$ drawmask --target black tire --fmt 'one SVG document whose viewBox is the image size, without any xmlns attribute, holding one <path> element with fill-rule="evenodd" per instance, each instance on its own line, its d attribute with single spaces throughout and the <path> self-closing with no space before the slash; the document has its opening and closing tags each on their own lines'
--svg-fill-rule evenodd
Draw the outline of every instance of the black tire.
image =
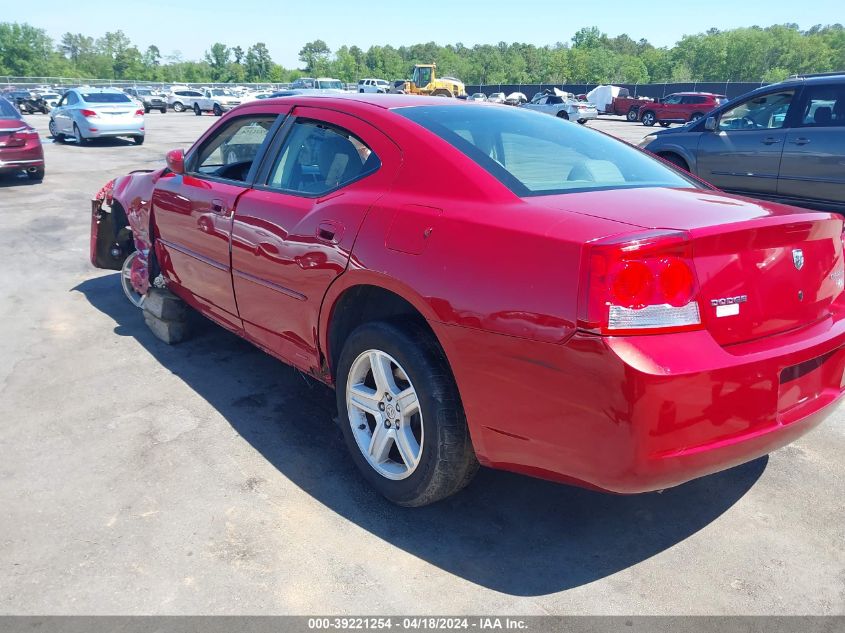
<svg viewBox="0 0 845 633">
<path fill-rule="evenodd" d="M 74 124 L 73 128 L 74 132 L 74 135 L 77 140 L 78 145 L 84 146 L 89 144 L 90 140 L 85 138 L 81 133 L 80 129 L 79 129 L 77 124 Z"/>
<path fill-rule="evenodd" d="M 143 145 L 146 136 L 140 135 L 136 136 L 133 136 L 132 139 L 135 145 Z"/>
<path fill-rule="evenodd" d="M 564 111 L 561 111 L 556 114 L 557 118 L 560 118 L 565 120 L 569 120 L 569 118 L 568 113 Z"/>
<path fill-rule="evenodd" d="M 363 94 L 365 91 L 363 89 L 359 89 L 359 93 Z"/>
<path fill-rule="evenodd" d="M 42 181 L 45 175 L 45 167 L 35 168 L 35 171 L 27 171 L 27 175 L 29 179 L 38 182 Z"/>
<path fill-rule="evenodd" d="M 632 122 L 633 122 L 637 121 L 638 117 L 638 109 L 632 107 L 628 112 L 626 116 L 627 121 Z"/>
<path fill-rule="evenodd" d="M 677 154 L 671 153 L 664 154 L 660 154 L 660 157 L 678 167 L 686 171 L 689 171 L 689 167 L 685 160 Z"/>
<path fill-rule="evenodd" d="M 200 116 L 202 115 L 202 111 L 197 103 L 194 103 L 193 109 L 196 116 Z"/>
<path fill-rule="evenodd" d="M 162 114 L 166 114 L 167 113 L 167 109 L 166 107 L 162 107 L 160 110 L 161 115 Z"/>
<path fill-rule="evenodd" d="M 223 112 L 221 107 L 219 104 L 215 103 L 213 106 L 213 114 L 218 117 L 222 116 Z"/>
<path fill-rule="evenodd" d="M 478 467 L 468 430 L 459 394 L 443 351 L 430 332 L 418 323 L 377 321 L 361 325 L 350 335 L 343 347 L 337 367 L 337 403 L 341 428 L 352 458 L 364 477 L 375 489 L 392 502 L 402 506 L 415 507 L 430 504 L 453 494 L 468 484 Z M 366 350 L 379 350 L 394 358 L 407 374 L 417 393 L 424 435 L 419 461 L 413 472 L 404 479 L 392 480 L 378 473 L 363 455 L 354 436 L 347 407 L 346 396 L 348 377 L 356 359 Z"/>
<path fill-rule="evenodd" d="M 659 125 L 662 127 L 667 128 L 670 126 L 670 122 L 663 121 L 659 121 Z"/>
<path fill-rule="evenodd" d="M 52 137 L 56 142 L 60 143 L 64 143 L 65 139 L 64 135 L 56 132 L 56 128 L 55 121 L 51 119 L 48 125 L 49 130 Z"/>
<path fill-rule="evenodd" d="M 697 112 L 692 114 L 689 120 L 691 122 L 697 121 L 697 120 L 701 119 L 704 115 L 700 112 Z"/>
<path fill-rule="evenodd" d="M 578 124 L 585 125 L 587 122 L 587 120 L 585 119 L 579 119 L 577 120 Z"/>
<path fill-rule="evenodd" d="M 177 112 L 183 112 L 185 111 L 185 107 L 181 102 L 177 101 L 172 104 L 172 106 L 174 111 Z"/>
<path fill-rule="evenodd" d="M 650 110 L 643 113 L 642 117 L 642 121 L 643 125 L 650 127 L 654 125 L 656 121 L 656 117 L 653 111 Z"/>
<path fill-rule="evenodd" d="M 151 110 L 149 107 L 144 107 L 144 110 L 145 114 L 149 114 Z"/>
</svg>

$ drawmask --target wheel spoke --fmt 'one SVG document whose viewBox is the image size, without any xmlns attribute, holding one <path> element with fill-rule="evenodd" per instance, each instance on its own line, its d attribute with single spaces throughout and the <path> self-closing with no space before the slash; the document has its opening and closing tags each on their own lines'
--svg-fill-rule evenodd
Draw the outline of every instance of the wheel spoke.
<svg viewBox="0 0 845 633">
<path fill-rule="evenodd" d="M 411 387 L 409 387 L 396 396 L 396 405 L 403 417 L 409 416 L 419 410 L 419 402 L 415 390 Z"/>
<path fill-rule="evenodd" d="M 349 403 L 364 412 L 372 414 L 378 420 L 380 415 L 380 411 L 378 405 L 379 401 L 378 394 L 373 390 L 360 383 L 349 387 Z"/>
<path fill-rule="evenodd" d="M 413 470 L 416 466 L 419 458 L 420 448 L 415 438 L 409 425 L 405 425 L 397 431 L 395 437 L 395 442 L 400 455 L 405 464 L 409 470 Z"/>
<path fill-rule="evenodd" d="M 397 390 L 393 376 L 391 362 L 387 357 L 377 352 L 372 352 L 369 356 L 369 360 L 377 392 L 381 394 L 388 393 L 395 396 Z"/>
<path fill-rule="evenodd" d="M 381 463 L 387 460 L 393 439 L 388 429 L 385 428 L 381 420 L 377 419 L 371 438 L 369 449 L 369 453 L 372 459 L 377 463 Z"/>
</svg>

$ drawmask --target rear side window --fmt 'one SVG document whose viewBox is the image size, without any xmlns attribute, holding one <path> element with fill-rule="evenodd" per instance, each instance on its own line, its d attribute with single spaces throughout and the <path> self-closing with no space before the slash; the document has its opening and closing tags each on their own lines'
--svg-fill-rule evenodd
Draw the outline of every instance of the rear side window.
<svg viewBox="0 0 845 633">
<path fill-rule="evenodd" d="M 845 127 L 845 85 L 841 86 L 826 85 L 828 86 L 813 86 L 806 89 L 802 103 L 800 122 L 800 127 Z"/>
<path fill-rule="evenodd" d="M 271 170 L 268 186 L 290 192 L 313 196 L 321 195 L 344 186 L 377 170 L 381 164 L 378 157 L 364 142 L 347 130 L 312 120 L 297 120 L 285 141 Z"/>
<path fill-rule="evenodd" d="M 696 184 L 656 160 L 624 143 L 560 119 L 518 108 L 451 106 L 399 107 L 394 112 L 417 123 L 445 140 L 489 172 L 517 195 L 522 197 L 591 190 L 642 187 L 700 188 Z"/>
</svg>

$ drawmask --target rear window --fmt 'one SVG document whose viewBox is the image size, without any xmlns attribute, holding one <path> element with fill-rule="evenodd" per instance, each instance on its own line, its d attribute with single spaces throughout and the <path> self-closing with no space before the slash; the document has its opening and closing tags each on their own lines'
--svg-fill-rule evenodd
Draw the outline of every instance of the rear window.
<svg viewBox="0 0 845 633">
<path fill-rule="evenodd" d="M 0 98 L 0 118 L 5 119 L 22 119 L 16 108 L 12 106 L 10 102 L 3 98 Z"/>
<path fill-rule="evenodd" d="M 124 103 L 131 102 L 131 100 L 127 95 L 120 93 L 80 93 L 83 100 L 88 103 Z"/>
<path fill-rule="evenodd" d="M 520 197 L 606 189 L 649 187 L 701 188 L 698 184 L 667 167 L 658 161 L 624 143 L 578 125 L 548 115 L 515 108 L 452 105 L 407 107 L 396 109 L 396 113 L 417 123 L 448 142 L 486 170 Z"/>
</svg>

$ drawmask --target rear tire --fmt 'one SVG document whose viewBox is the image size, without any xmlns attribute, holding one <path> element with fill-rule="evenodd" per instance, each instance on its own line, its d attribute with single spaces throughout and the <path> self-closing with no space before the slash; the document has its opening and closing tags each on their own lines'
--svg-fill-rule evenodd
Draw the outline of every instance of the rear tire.
<svg viewBox="0 0 845 633">
<path fill-rule="evenodd" d="M 691 122 L 697 121 L 703 117 L 703 113 L 697 112 L 693 114 L 692 114 L 689 120 Z"/>
<path fill-rule="evenodd" d="M 149 114 L 151 110 L 149 107 L 145 107 L 144 110 L 145 114 Z"/>
<path fill-rule="evenodd" d="M 642 122 L 644 126 L 648 126 L 650 127 L 654 125 L 656 121 L 656 117 L 653 111 L 645 111 L 642 116 Z"/>
<path fill-rule="evenodd" d="M 659 120 L 659 125 L 662 127 L 667 128 L 670 126 L 670 122 L 660 121 Z"/>
<path fill-rule="evenodd" d="M 135 145 L 139 145 L 137 146 L 143 145 L 145 138 L 145 136 L 139 135 L 137 136 L 133 136 L 132 139 Z"/>
<path fill-rule="evenodd" d="M 75 137 L 79 146 L 84 146 L 89 144 L 89 139 L 87 139 L 82 135 L 80 130 L 77 124 L 74 124 L 73 128 Z"/>
<path fill-rule="evenodd" d="M 626 116 L 627 121 L 632 122 L 633 122 L 637 121 L 638 117 L 638 110 L 635 108 L 631 108 L 628 112 Z"/>
<path fill-rule="evenodd" d="M 223 113 L 222 109 L 220 105 L 215 103 L 213 106 L 213 112 L 214 116 L 220 117 Z"/>
<path fill-rule="evenodd" d="M 455 493 L 468 484 L 478 467 L 457 388 L 446 358 L 432 334 L 420 324 L 405 321 L 401 323 L 380 321 L 362 324 L 346 340 L 338 363 L 336 386 L 338 412 L 344 438 L 353 460 L 366 480 L 387 499 L 399 505 L 411 507 L 427 505 Z"/>
<path fill-rule="evenodd" d="M 202 111 L 197 103 L 195 103 L 193 107 L 194 112 L 196 116 L 200 116 L 202 115 Z"/>
<path fill-rule="evenodd" d="M 569 119 L 568 113 L 564 111 L 561 111 L 556 115 L 558 119 L 559 118 L 566 120 L 570 120 Z"/>
<path fill-rule="evenodd" d="M 173 110 L 178 113 L 184 112 L 185 111 L 185 107 L 182 103 L 177 101 L 172 104 Z"/>
<path fill-rule="evenodd" d="M 164 107 L 160 109 L 161 114 L 165 114 L 167 113 L 167 109 L 168 108 Z"/>
</svg>

